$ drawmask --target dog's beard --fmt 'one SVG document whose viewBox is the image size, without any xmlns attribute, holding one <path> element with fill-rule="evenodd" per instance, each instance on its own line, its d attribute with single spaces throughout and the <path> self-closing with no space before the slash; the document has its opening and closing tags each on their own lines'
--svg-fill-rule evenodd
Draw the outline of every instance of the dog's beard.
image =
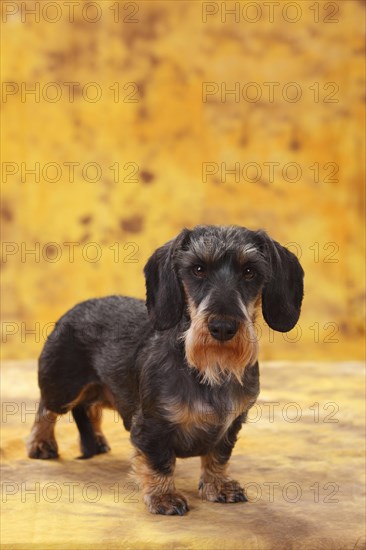
<svg viewBox="0 0 366 550">
<path fill-rule="evenodd" d="M 249 321 L 241 324 L 238 331 L 230 341 L 221 342 L 213 338 L 209 331 L 207 323 L 207 313 L 203 307 L 196 309 L 191 303 L 189 307 L 191 318 L 191 325 L 184 335 L 186 356 L 189 366 L 197 369 L 202 376 L 202 381 L 211 384 L 219 384 L 233 377 L 241 384 L 243 383 L 243 376 L 245 368 L 255 363 L 258 353 L 258 343 L 253 322 Z"/>
</svg>

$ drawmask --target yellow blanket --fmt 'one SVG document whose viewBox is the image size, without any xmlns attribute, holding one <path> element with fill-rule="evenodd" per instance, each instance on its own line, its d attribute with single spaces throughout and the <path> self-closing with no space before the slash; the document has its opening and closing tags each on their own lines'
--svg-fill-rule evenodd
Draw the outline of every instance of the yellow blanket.
<svg viewBox="0 0 366 550">
<path fill-rule="evenodd" d="M 261 549 L 346 549 L 363 547 L 363 479 L 362 426 L 364 414 L 362 366 L 358 363 L 265 363 L 261 369 L 262 392 L 257 405 L 251 412 L 248 424 L 243 427 L 231 461 L 231 475 L 245 485 L 250 503 L 216 504 L 201 501 L 198 495 L 199 459 L 179 460 L 176 471 L 176 485 L 189 499 L 191 510 L 186 517 L 151 516 L 145 509 L 138 487 L 129 474 L 132 446 L 120 420 L 112 411 L 105 412 L 104 431 L 112 448 L 111 453 L 85 461 L 75 460 L 79 453 L 76 427 L 70 416 L 60 418 L 56 430 L 61 459 L 49 461 L 27 459 L 24 443 L 32 425 L 38 393 L 36 382 L 36 362 L 4 362 L 2 369 L 2 548 L 77 549 L 115 548 L 132 549 Z"/>
</svg>

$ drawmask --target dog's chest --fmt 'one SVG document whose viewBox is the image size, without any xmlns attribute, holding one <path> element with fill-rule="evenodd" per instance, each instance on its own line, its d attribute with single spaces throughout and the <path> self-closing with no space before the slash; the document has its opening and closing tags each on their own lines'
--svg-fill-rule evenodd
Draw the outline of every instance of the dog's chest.
<svg viewBox="0 0 366 550">
<path fill-rule="evenodd" d="M 176 397 L 171 399 L 166 405 L 165 410 L 169 421 L 178 426 L 188 436 L 192 437 L 194 433 L 204 431 L 212 433 L 219 432 L 225 433 L 233 421 L 245 411 L 249 405 L 249 400 L 244 394 L 240 395 L 230 395 L 224 394 L 222 398 L 210 399 L 201 396 L 197 396 L 188 400 L 184 400 Z"/>
</svg>

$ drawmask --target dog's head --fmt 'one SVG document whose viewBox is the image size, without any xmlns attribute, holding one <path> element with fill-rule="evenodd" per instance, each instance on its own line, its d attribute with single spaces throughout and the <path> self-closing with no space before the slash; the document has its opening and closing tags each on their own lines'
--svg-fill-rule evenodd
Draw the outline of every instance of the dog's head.
<svg viewBox="0 0 366 550">
<path fill-rule="evenodd" d="M 257 360 L 257 339 L 254 325 L 256 309 L 261 302 L 264 319 L 271 328 L 285 333 L 294 327 L 299 317 L 303 293 L 303 271 L 296 257 L 262 231 L 252 231 L 238 226 L 198 226 L 192 230 L 185 229 L 174 239 L 155 251 L 145 266 L 148 312 L 156 330 L 161 331 L 169 329 L 177 325 L 186 313 L 190 321 L 189 328 L 184 332 L 185 346 L 188 363 L 199 370 L 207 381 L 214 383 L 220 382 L 223 374 L 233 375 L 241 381 L 244 368 Z"/>
</svg>

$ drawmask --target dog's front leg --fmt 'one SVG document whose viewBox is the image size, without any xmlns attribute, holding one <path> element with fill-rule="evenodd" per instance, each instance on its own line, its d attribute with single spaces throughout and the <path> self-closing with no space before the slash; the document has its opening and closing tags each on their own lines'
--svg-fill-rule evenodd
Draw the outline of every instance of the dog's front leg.
<svg viewBox="0 0 366 550">
<path fill-rule="evenodd" d="M 237 434 L 241 427 L 241 418 L 239 417 L 233 423 L 226 434 L 214 449 L 209 453 L 201 457 L 201 476 L 199 484 L 199 490 L 201 498 L 208 501 L 225 503 L 234 502 L 243 502 L 247 501 L 244 491 L 238 482 L 230 478 L 227 474 L 228 462 L 237 439 Z"/>
<path fill-rule="evenodd" d="M 201 457 L 201 463 L 202 471 L 199 486 L 199 490 L 201 498 L 208 501 L 225 503 L 234 502 L 243 502 L 247 501 L 244 491 L 238 482 L 230 478 L 227 474 L 227 463 L 221 463 L 219 458 L 214 453 Z"/>
<path fill-rule="evenodd" d="M 133 468 L 142 489 L 144 501 L 148 509 L 151 513 L 167 515 L 184 515 L 189 509 L 188 504 L 184 496 L 176 491 L 173 476 L 175 465 L 175 457 L 173 452 L 169 452 L 161 449 L 161 442 L 157 441 L 156 444 L 155 452 L 145 453 L 137 448 L 133 463 Z"/>
</svg>

